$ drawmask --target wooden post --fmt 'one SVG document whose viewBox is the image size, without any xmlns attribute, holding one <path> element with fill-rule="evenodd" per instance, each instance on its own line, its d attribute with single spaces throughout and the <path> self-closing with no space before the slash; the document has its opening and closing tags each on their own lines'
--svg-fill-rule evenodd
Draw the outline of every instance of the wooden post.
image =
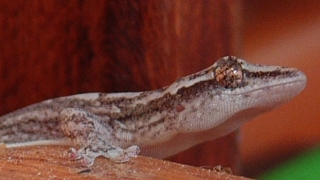
<svg viewBox="0 0 320 180">
<path fill-rule="evenodd" d="M 52 0 L 42 1 L 0 1 L 0 42 L 0 93 L 2 104 L 0 112 L 4 114 L 32 103 L 50 98 L 78 93 L 99 91 L 104 92 L 137 91 L 159 88 L 169 84 L 179 77 L 198 71 L 212 64 L 219 58 L 226 55 L 240 55 L 241 0 L 204 0 L 200 1 L 188 0 L 151 0 L 117 1 L 112 0 L 98 1 L 84 0 L 56 1 Z M 179 162 L 202 166 L 222 165 L 232 167 L 233 171 L 238 172 L 237 134 L 233 134 L 217 141 L 207 143 L 171 159 Z"/>
</svg>

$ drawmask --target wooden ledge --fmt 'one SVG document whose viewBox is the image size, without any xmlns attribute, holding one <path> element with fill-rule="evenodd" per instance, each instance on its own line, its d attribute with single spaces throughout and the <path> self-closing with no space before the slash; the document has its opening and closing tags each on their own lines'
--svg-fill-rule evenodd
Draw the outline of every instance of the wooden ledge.
<svg viewBox="0 0 320 180">
<path fill-rule="evenodd" d="M 85 168 L 80 165 L 79 162 L 69 159 L 67 153 L 69 147 L 61 146 L 39 146 L 20 148 L 10 149 L 3 147 L 0 148 L 0 171 L 2 179 L 45 179 L 49 178 L 66 179 L 131 179 L 176 179 L 174 180 L 182 179 L 186 180 L 191 179 L 232 179 L 236 180 L 241 179 L 247 179 L 247 178 L 231 175 L 225 172 L 218 172 L 214 170 L 205 169 L 186 165 L 179 164 L 167 161 L 140 156 L 131 160 L 126 163 L 114 163 L 103 157 L 97 159 L 94 165 L 89 168 Z"/>
</svg>

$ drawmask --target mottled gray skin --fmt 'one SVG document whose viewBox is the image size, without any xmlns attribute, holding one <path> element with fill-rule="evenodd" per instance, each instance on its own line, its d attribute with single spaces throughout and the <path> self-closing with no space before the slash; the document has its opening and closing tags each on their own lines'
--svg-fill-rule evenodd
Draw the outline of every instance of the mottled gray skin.
<svg viewBox="0 0 320 180">
<path fill-rule="evenodd" d="M 238 128 L 245 122 L 260 114 L 284 103 L 297 95 L 306 86 L 306 76 L 298 69 L 273 66 L 266 66 L 251 64 L 232 56 L 223 57 L 213 65 L 197 73 L 181 78 L 169 86 L 153 91 L 130 93 L 89 93 L 57 98 L 38 103 L 6 115 L 0 118 L 0 141 L 8 144 L 44 140 L 57 140 L 68 138 L 72 140 L 72 144 L 80 148 L 79 150 L 71 149 L 72 157 L 84 159 L 84 164 L 91 165 L 97 156 L 103 155 L 115 161 L 124 162 L 137 155 L 141 149 L 142 154 L 159 158 L 167 157 L 186 149 L 196 144 L 223 136 Z"/>
</svg>

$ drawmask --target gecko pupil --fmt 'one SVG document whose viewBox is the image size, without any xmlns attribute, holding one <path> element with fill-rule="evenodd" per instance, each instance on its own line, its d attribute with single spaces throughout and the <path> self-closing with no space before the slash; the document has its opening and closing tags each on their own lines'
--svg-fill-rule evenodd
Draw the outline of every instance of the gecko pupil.
<svg viewBox="0 0 320 180">
<path fill-rule="evenodd" d="M 232 57 L 228 57 L 227 59 L 222 59 L 216 63 L 216 68 L 214 72 L 215 74 L 215 79 L 216 81 L 221 87 L 233 89 L 238 87 L 241 86 L 243 78 L 243 74 L 241 65 L 237 62 L 236 58 Z"/>
</svg>

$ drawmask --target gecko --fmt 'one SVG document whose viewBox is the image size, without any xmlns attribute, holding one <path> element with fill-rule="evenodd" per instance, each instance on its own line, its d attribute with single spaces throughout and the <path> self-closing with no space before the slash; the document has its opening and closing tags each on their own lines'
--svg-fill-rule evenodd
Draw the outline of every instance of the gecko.
<svg viewBox="0 0 320 180">
<path fill-rule="evenodd" d="M 87 93 L 55 98 L 34 104 L 0 117 L 0 141 L 8 148 L 39 145 L 70 145 L 69 156 L 80 161 L 84 166 L 92 166 L 96 157 L 103 156 L 115 162 L 126 162 L 139 154 L 157 158 L 165 158 L 178 153 L 200 143 L 221 137 L 237 129 L 246 122 L 260 114 L 275 108 L 290 100 L 302 91 L 306 87 L 307 77 L 303 72 L 297 69 L 284 67 L 252 64 L 234 56 L 227 56 L 218 60 L 211 66 L 199 72 L 180 78 L 170 85 L 156 90 L 137 92 L 113 93 Z"/>
</svg>

